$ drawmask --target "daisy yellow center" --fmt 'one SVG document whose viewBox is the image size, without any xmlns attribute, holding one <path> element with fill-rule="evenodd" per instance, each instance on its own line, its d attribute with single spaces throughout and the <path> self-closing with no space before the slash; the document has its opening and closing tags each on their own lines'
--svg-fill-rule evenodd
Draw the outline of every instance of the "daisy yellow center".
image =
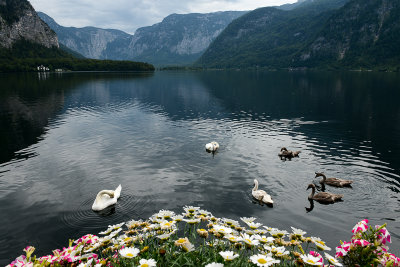
<svg viewBox="0 0 400 267">
<path fill-rule="evenodd" d="M 179 243 L 183 243 L 182 244 L 186 242 L 186 239 L 181 238 L 180 239 L 179 238 L 177 242 Z"/>
<path fill-rule="evenodd" d="M 141 265 L 139 266 L 141 267 L 148 267 L 150 266 L 146 263 Z"/>
<path fill-rule="evenodd" d="M 131 257 L 135 256 L 131 253 L 127 253 L 126 256 Z"/>
<path fill-rule="evenodd" d="M 261 258 L 256 261 L 259 261 L 257 262 L 261 264 L 265 264 L 268 262 L 263 258 Z"/>
<path fill-rule="evenodd" d="M 249 239 L 245 239 L 248 243 L 252 243 L 253 242 Z"/>
<path fill-rule="evenodd" d="M 308 258 L 307 263 L 315 264 L 315 262 L 313 260 L 309 259 Z"/>
</svg>

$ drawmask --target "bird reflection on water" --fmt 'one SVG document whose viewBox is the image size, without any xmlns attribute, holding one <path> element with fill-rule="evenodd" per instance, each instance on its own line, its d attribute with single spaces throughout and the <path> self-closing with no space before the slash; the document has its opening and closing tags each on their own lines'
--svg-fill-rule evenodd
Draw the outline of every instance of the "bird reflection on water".
<svg viewBox="0 0 400 267">
<path fill-rule="evenodd" d="M 94 211 L 95 213 L 101 217 L 108 217 L 112 215 L 116 212 L 116 207 L 117 206 L 114 205 L 110 206 L 102 210 L 98 211 Z"/>
</svg>

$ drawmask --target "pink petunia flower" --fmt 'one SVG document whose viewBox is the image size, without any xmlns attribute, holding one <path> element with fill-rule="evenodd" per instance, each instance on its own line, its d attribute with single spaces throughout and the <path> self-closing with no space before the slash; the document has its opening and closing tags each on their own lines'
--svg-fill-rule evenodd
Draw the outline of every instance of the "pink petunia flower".
<svg viewBox="0 0 400 267">
<path fill-rule="evenodd" d="M 384 257 L 381 258 L 381 262 L 382 266 L 386 266 L 387 263 L 391 262 L 392 264 L 391 266 L 397 267 L 400 266 L 400 258 L 397 257 L 393 254 L 385 254 Z"/>
<path fill-rule="evenodd" d="M 391 243 L 391 237 L 389 231 L 385 228 L 387 227 L 383 227 L 383 228 L 379 230 L 376 234 L 377 234 L 377 238 L 383 243 L 381 244 L 386 244 L 386 242 Z M 376 229 L 378 229 L 382 226 L 376 225 Z"/>
<path fill-rule="evenodd" d="M 317 252 L 313 251 L 310 251 L 309 254 L 316 258 L 318 258 L 318 262 L 323 262 L 323 258 L 322 255 Z"/>
<path fill-rule="evenodd" d="M 356 246 L 360 246 L 364 247 L 370 245 L 371 243 L 363 239 L 353 239 L 351 242 L 352 244 Z"/>
<path fill-rule="evenodd" d="M 353 233 L 355 234 L 359 232 L 364 232 L 368 229 L 368 225 L 367 225 L 369 221 L 367 220 L 369 219 L 365 219 L 359 222 L 353 227 L 352 232 Z"/>
<path fill-rule="evenodd" d="M 346 241 L 340 246 L 336 247 L 336 252 L 335 256 L 336 258 L 338 257 L 342 257 L 346 256 L 350 249 L 351 243 Z"/>
</svg>

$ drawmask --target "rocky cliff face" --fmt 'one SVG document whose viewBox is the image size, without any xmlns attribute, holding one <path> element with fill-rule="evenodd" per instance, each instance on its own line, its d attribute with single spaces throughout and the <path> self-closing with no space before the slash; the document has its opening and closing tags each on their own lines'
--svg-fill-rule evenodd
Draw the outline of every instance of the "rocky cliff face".
<svg viewBox="0 0 400 267">
<path fill-rule="evenodd" d="M 122 31 L 109 29 L 104 29 L 92 27 L 77 28 L 73 27 L 64 27 L 58 24 L 50 17 L 44 13 L 38 11 L 38 14 L 41 18 L 44 21 L 57 33 L 60 43 L 88 58 L 99 59 L 114 59 L 118 60 L 122 59 L 126 59 L 126 48 L 129 43 L 132 36 Z"/>
<path fill-rule="evenodd" d="M 23 39 L 40 44 L 48 48 L 53 47 L 59 47 L 57 35 L 49 26 L 40 19 L 33 8 L 27 0 L 0 0 L 0 47 L 10 48 L 15 42 Z"/>
<path fill-rule="evenodd" d="M 173 14 L 167 17 L 161 22 L 152 26 L 138 29 L 135 34 L 129 46 L 133 59 L 140 61 L 148 61 L 158 65 L 169 64 L 185 64 L 194 62 L 207 48 L 212 41 L 225 29 L 227 25 L 235 19 L 246 13 L 244 12 L 231 12 L 220 12 L 204 14 Z"/>
<path fill-rule="evenodd" d="M 128 60 L 143 61 L 158 65 L 179 64 L 185 64 L 194 62 L 205 50 L 209 45 L 230 22 L 236 18 L 244 14 L 246 12 L 220 12 L 204 14 L 188 14 L 182 15 L 174 14 L 167 17 L 161 22 L 149 27 L 139 28 L 134 35 L 130 35 L 121 31 L 115 30 L 108 30 L 91 27 L 80 28 L 66 27 L 60 26 L 51 18 L 45 14 L 39 12 L 40 17 L 56 32 L 61 43 L 89 58 L 104 59 L 121 59 Z"/>
</svg>

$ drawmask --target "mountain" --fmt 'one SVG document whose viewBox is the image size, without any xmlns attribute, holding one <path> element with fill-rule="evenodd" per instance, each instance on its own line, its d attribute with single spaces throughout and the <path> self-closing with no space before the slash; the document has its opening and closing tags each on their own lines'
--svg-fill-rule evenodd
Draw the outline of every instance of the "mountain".
<svg viewBox="0 0 400 267">
<path fill-rule="evenodd" d="M 154 64 L 163 65 L 190 64 L 197 60 L 210 44 L 222 31 L 231 21 L 247 12 L 238 11 L 228 11 L 203 14 L 194 13 L 190 14 L 173 14 L 168 16 L 161 22 L 150 26 L 137 29 L 134 35 L 130 35 L 121 31 L 115 30 L 108 30 L 91 27 L 79 28 L 59 26 L 52 18 L 43 13 L 39 13 L 40 17 L 58 34 L 60 43 L 88 58 L 111 59 L 125 59 L 150 62 Z"/>
<path fill-rule="evenodd" d="M 199 58 L 209 45 L 225 28 L 231 21 L 247 12 L 237 11 L 228 11 L 226 12 L 219 12 L 204 14 L 192 13 L 194 14 L 173 14 L 168 16 L 161 22 L 149 27 L 139 28 L 133 37 L 129 47 L 131 54 L 135 60 L 151 62 L 158 65 L 181 64 L 187 64 L 192 63 Z"/>
<path fill-rule="evenodd" d="M 246 14 L 232 22 L 215 40 L 197 62 L 197 64 L 207 67 L 238 68 L 256 67 L 277 68 L 284 68 L 291 65 L 293 57 L 307 44 L 313 41 L 317 33 L 321 31 L 329 17 L 345 4 L 348 0 L 307 0 L 294 4 L 289 8 L 286 4 L 285 8 L 279 7 L 270 7 L 260 8 Z"/>
<path fill-rule="evenodd" d="M 68 70 L 91 71 L 154 71 L 154 66 L 146 63 L 127 61 L 94 60 L 78 58 L 60 48 L 56 33 L 43 21 L 39 17 L 36 12 L 27 0 L 0 0 L 0 72 L 39 71 L 38 66 L 43 66 L 42 70 L 46 69 L 51 70 L 59 69 Z"/>
<path fill-rule="evenodd" d="M 130 42 L 132 37 L 133 36 L 122 31 L 111 29 L 104 29 L 92 27 L 77 28 L 73 27 L 64 27 L 56 23 L 54 19 L 42 12 L 38 12 L 38 14 L 42 20 L 48 24 L 57 34 L 60 43 L 72 50 L 77 52 L 88 58 L 99 59 L 117 59 L 115 60 L 127 59 L 126 48 Z"/>
<path fill-rule="evenodd" d="M 384 0 L 352 0 L 345 6 L 330 17 L 323 29 L 309 45 L 301 51 L 295 59 L 294 65 L 311 67 L 316 66 L 330 66 L 337 67 L 377 69 L 386 70 L 387 68 L 400 70 L 400 1 Z"/>
<path fill-rule="evenodd" d="M 59 45 L 56 33 L 45 23 L 40 19 L 31 5 L 27 0 L 0 0 L 0 47 L 5 48 L 11 48 L 17 41 L 26 40 L 41 45 L 48 48 L 55 47 L 59 47 Z"/>
</svg>

